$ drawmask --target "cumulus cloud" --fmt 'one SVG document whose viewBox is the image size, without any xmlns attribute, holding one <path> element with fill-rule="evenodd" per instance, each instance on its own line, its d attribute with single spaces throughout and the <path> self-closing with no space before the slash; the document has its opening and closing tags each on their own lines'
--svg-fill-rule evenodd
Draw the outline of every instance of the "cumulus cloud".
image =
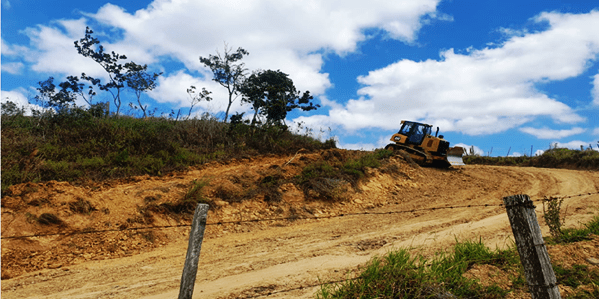
<svg viewBox="0 0 599 299">
<path fill-rule="evenodd" d="M 204 77 L 195 77 L 191 75 L 184 70 L 180 70 L 175 73 L 159 77 L 158 80 L 157 88 L 147 93 L 149 96 L 159 103 L 168 103 L 177 108 L 189 108 L 191 105 L 191 99 L 187 91 L 191 86 L 195 86 L 198 91 L 204 88 L 213 93 L 209 96 L 213 98 L 211 102 L 203 101 L 194 106 L 194 110 L 200 113 L 206 112 L 215 114 L 226 109 L 228 104 L 228 92 L 217 83 Z M 250 108 L 247 106 L 240 106 L 240 101 L 238 98 L 232 106 L 230 114 L 237 112 L 243 112 Z M 186 114 L 189 110 L 182 109 Z"/>
<path fill-rule="evenodd" d="M 581 150 L 579 149 L 583 148 L 581 149 L 586 149 L 590 147 L 594 150 L 599 150 L 598 146 L 596 142 L 588 142 L 577 140 L 572 141 L 563 143 L 561 142 L 556 142 L 552 143 L 552 146 L 554 146 L 558 148 L 565 148 Z"/>
<path fill-rule="evenodd" d="M 15 45 L 11 45 L 8 43 L 3 39 L 1 39 L 1 55 L 7 57 L 14 57 L 25 56 L 25 55 L 29 49 L 25 46 Z"/>
<path fill-rule="evenodd" d="M 19 88 L 19 89 L 8 91 L 2 90 L 1 93 L 1 97 L 0 101 L 3 103 L 10 101 L 16 104 L 20 107 L 24 106 L 28 104 L 27 92 L 24 88 Z"/>
<path fill-rule="evenodd" d="M 361 143 L 340 143 L 336 146 L 339 148 L 353 150 L 363 150 L 370 151 L 376 149 L 377 147 L 375 144 L 371 143 L 363 143 L 359 142 Z"/>
<path fill-rule="evenodd" d="M 439 126 L 448 131 L 458 131 L 471 135 L 493 134 L 517 127 L 539 116 L 549 116 L 557 123 L 577 123 L 585 120 L 567 105 L 542 93 L 535 88 L 535 83 L 544 83 L 579 76 L 599 54 L 599 38 L 594 29 L 599 27 L 599 10 L 585 14 L 542 13 L 535 18 L 535 22 L 547 22 L 548 29 L 541 32 L 520 32 L 494 48 L 470 49 L 464 54 L 456 54 L 453 49 L 443 51 L 439 60 L 415 61 L 404 59 L 359 77 L 358 81 L 365 86 L 358 91 L 359 98 L 351 100 L 343 107 L 335 107 L 330 110 L 327 120 L 338 124 L 349 130 L 371 127 L 390 129 L 395 128 L 400 119 L 419 120 Z"/>
<path fill-rule="evenodd" d="M 7 63 L 3 63 L 1 66 L 1 70 L 2 72 L 6 72 L 12 74 L 20 74 L 24 66 L 24 64 L 20 62 L 9 62 Z"/>
<path fill-rule="evenodd" d="M 342 55 L 355 51 L 359 43 L 369 38 L 364 32 L 368 29 L 378 29 L 388 37 L 410 43 L 414 42 L 422 25 L 433 19 L 448 20 L 447 16 L 435 12 L 439 0 L 409 0 L 400 2 L 379 0 L 367 2 L 354 0 L 308 1 L 279 1 L 265 0 L 231 1 L 155 0 L 145 8 L 131 13 L 116 5 L 108 3 L 93 13 L 83 13 L 84 17 L 76 20 L 62 20 L 24 30 L 31 42 L 27 50 L 31 54 L 22 57 L 33 71 L 74 75 L 83 72 L 98 77 L 106 76 L 105 72 L 92 61 L 77 54 L 72 42 L 83 37 L 86 24 L 95 23 L 94 30 L 106 49 L 127 55 L 129 59 L 142 64 L 169 62 L 181 63 L 188 69 L 190 74 L 205 75 L 205 69 L 198 58 L 223 51 L 225 41 L 230 48 L 244 47 L 251 54 L 243 59 L 250 70 L 263 69 L 280 69 L 290 75 L 299 90 L 309 90 L 314 95 L 321 95 L 332 85 L 327 74 L 321 72 L 324 61 L 323 56 L 331 54 Z M 181 83 L 166 78 L 160 82 L 171 86 L 163 86 L 161 90 L 173 90 Z M 158 90 L 153 95 L 166 95 L 166 102 L 178 102 L 173 97 Z M 176 72 L 167 76 L 174 78 L 182 75 Z M 4 45 L 2 51 L 5 56 Z"/>
<path fill-rule="evenodd" d="M 30 47 L 19 53 L 14 54 L 21 56 L 23 60 L 29 63 L 32 70 L 37 72 L 54 74 L 58 73 L 64 75 L 77 75 L 83 72 L 89 75 L 97 77 L 106 78 L 106 74 L 102 67 L 93 61 L 78 54 L 74 46 L 73 42 L 83 37 L 85 33 L 86 24 L 86 20 L 82 18 L 77 20 L 60 20 L 54 22 L 55 26 L 45 26 L 41 25 L 25 29 L 24 32 L 30 40 Z M 17 46 L 21 48 L 24 46 Z"/>
<path fill-rule="evenodd" d="M 29 97 L 30 97 L 29 93 L 26 89 L 22 88 L 17 89 L 8 91 L 2 90 L 0 93 L 0 102 L 2 103 L 11 102 L 15 104 L 19 108 L 24 108 L 25 115 L 32 115 L 32 110 L 42 111 L 46 109 L 40 106 L 35 104 L 29 103 Z"/>
<path fill-rule="evenodd" d="M 579 134 L 584 133 L 586 130 L 582 128 L 578 127 L 573 128 L 568 130 L 553 130 L 546 127 L 542 128 L 523 127 L 519 129 L 520 131 L 534 136 L 540 139 L 559 139 Z"/>
<path fill-rule="evenodd" d="M 381 28 L 392 38 L 412 42 L 421 26 L 420 17 L 434 13 L 439 0 L 397 2 L 378 0 L 373 2 L 355 1 L 277 1 L 259 0 L 239 2 L 235 1 L 172 1 L 156 0 L 146 8 L 131 14 L 117 6 L 108 3 L 96 13 L 87 15 L 104 24 L 123 30 L 125 42 L 132 43 L 156 56 L 165 55 L 175 57 L 191 70 L 202 70 L 197 56 L 207 56 L 223 49 L 223 41 L 233 48 L 242 46 L 251 53 L 245 60 L 249 69 L 280 69 L 289 74 L 300 90 L 309 90 L 315 95 L 321 94 L 331 85 L 327 74 L 319 73 L 323 63 L 321 52 L 331 51 L 341 55 L 355 51 L 359 42 L 367 38 L 363 32 L 367 28 Z"/>
<path fill-rule="evenodd" d="M 593 131 L 593 135 L 598 136 L 599 136 L 599 128 L 595 128 Z"/>
<path fill-rule="evenodd" d="M 459 143 L 454 146 L 459 147 L 461 147 L 467 150 L 467 154 L 471 155 L 472 154 L 481 156 L 485 154 L 483 150 L 479 147 L 474 145 L 468 145 L 463 143 Z"/>
<path fill-rule="evenodd" d="M 594 76 L 592 93 L 593 99 L 593 104 L 595 105 L 599 105 L 599 74 L 598 74 Z"/>
</svg>

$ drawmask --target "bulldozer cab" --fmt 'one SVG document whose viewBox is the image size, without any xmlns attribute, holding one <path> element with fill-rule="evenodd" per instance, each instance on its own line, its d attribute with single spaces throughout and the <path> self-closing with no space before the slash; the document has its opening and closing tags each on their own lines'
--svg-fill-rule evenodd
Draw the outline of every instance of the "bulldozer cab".
<svg viewBox="0 0 599 299">
<path fill-rule="evenodd" d="M 450 149 L 448 141 L 444 140 L 442 135 L 437 136 L 439 129 L 432 136 L 432 125 L 409 121 L 402 120 L 399 132 L 393 135 L 390 140 L 395 142 L 386 146 L 385 149 L 402 151 L 408 154 L 410 158 L 420 165 L 432 165 L 438 167 L 447 167 L 461 165 L 465 165 L 462 160 L 463 148 L 458 146 Z"/>
<path fill-rule="evenodd" d="M 407 136 L 406 143 L 411 144 L 418 145 L 422 144 L 423 140 L 426 136 L 431 134 L 432 130 L 432 126 L 430 125 L 408 121 L 404 121 L 401 128 L 398 133 Z"/>
</svg>

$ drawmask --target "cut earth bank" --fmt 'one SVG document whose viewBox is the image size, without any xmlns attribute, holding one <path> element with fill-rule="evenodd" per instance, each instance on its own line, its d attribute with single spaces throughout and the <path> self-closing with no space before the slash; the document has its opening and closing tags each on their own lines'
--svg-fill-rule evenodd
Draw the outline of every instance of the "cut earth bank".
<svg viewBox="0 0 599 299">
<path fill-rule="evenodd" d="M 409 248 L 415 253 L 430 255 L 449 248 L 458 240 L 481 240 L 491 248 L 511 246 L 513 240 L 505 210 L 501 205 L 503 196 L 525 193 L 536 199 L 548 196 L 596 193 L 599 189 L 599 173 L 560 169 L 480 166 L 472 165 L 445 170 L 412 166 L 400 157 L 392 157 L 379 168 L 367 170 L 367 179 L 358 186 L 344 185 L 346 191 L 337 202 L 311 199 L 318 193 L 304 192 L 290 181 L 309 164 L 324 160 L 334 162 L 356 153 L 339 150 L 285 156 L 250 157 L 223 163 L 212 163 L 185 172 L 159 177 L 137 177 L 132 179 L 77 186 L 62 182 L 32 183 L 14 186 L 9 195 L 2 198 L 2 281 L 2 297 L 8 298 L 172 298 L 177 296 L 187 245 L 189 226 L 155 229 L 139 229 L 140 227 L 189 225 L 189 216 L 178 213 L 175 204 L 187 195 L 194 182 L 206 182 L 201 192 L 211 203 L 194 294 L 198 298 L 231 298 L 265 296 L 269 298 L 313 297 L 321 282 L 347 278 L 347 272 L 395 248 Z M 573 197 L 565 200 L 566 227 L 578 226 L 599 213 L 599 198 L 596 194 Z M 549 247 L 553 259 L 582 265 L 591 257 L 599 258 L 599 239 L 573 245 Z M 49 234 L 75 230 L 82 234 L 9 239 L 10 236 Z M 475 268 L 472 273 L 484 280 L 495 269 Z M 537 213 L 544 235 L 549 233 L 542 219 L 542 205 L 537 202 Z M 281 182 L 275 191 L 263 187 L 274 178 Z M 275 218 L 290 218 L 285 220 L 254 221 Z M 517 297 L 527 294 L 511 294 Z"/>
</svg>

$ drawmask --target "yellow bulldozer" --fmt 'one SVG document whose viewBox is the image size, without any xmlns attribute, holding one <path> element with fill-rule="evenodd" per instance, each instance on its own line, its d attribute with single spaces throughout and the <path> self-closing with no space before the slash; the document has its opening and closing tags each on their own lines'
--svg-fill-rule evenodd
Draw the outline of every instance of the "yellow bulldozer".
<svg viewBox="0 0 599 299">
<path fill-rule="evenodd" d="M 393 135 L 390 140 L 394 142 L 386 146 L 385 149 L 396 151 L 403 151 L 409 155 L 412 160 L 422 166 L 432 166 L 444 168 L 455 166 L 464 165 L 462 158 L 465 149 L 461 147 L 449 147 L 449 142 L 443 139 L 443 135 L 437 136 L 439 129 L 438 126 L 434 136 L 432 136 L 432 125 L 409 121 L 402 120 L 399 132 Z"/>
</svg>

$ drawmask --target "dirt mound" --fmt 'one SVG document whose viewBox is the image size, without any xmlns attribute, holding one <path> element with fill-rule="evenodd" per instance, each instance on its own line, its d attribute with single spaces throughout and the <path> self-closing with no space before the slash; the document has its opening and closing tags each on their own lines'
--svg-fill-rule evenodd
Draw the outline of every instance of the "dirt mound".
<svg viewBox="0 0 599 299">
<path fill-rule="evenodd" d="M 212 222 L 224 222 L 273 218 L 300 218 L 313 217 L 321 212 L 323 203 L 316 200 L 308 199 L 301 187 L 292 182 L 305 166 L 316 161 L 341 162 L 361 154 L 356 151 L 348 151 L 333 149 L 314 153 L 302 153 L 289 157 L 268 156 L 255 158 L 233 159 L 224 163 L 212 162 L 200 168 L 161 177 L 144 176 L 81 186 L 74 186 L 66 182 L 29 183 L 12 186 L 8 195 L 2 199 L 2 236 L 6 238 L 2 243 L 2 260 L 3 278 L 14 277 L 28 272 L 76 265 L 91 260 L 104 260 L 139 254 L 172 241 L 171 237 L 163 231 L 137 228 L 152 226 L 189 225 L 197 201 L 186 201 L 195 184 L 202 184 L 201 200 L 210 204 L 210 218 Z M 39 236 L 50 235 L 42 238 L 9 239 L 10 237 L 24 235 Z M 331 209 L 329 202 L 324 205 Z"/>
<path fill-rule="evenodd" d="M 339 162 L 361 155 L 356 151 L 329 150 L 313 153 L 300 152 L 296 155 L 251 157 L 225 162 L 215 162 L 184 172 L 157 177 L 142 176 L 124 180 L 77 186 L 62 182 L 31 183 L 13 186 L 10 195 L 2 199 L 2 296 L 8 298 L 40 297 L 57 298 L 68 297 L 93 298 L 105 296 L 119 298 L 155 297 L 164 298 L 176 296 L 187 243 L 188 227 L 157 229 L 139 229 L 148 226 L 190 225 L 190 214 L 178 212 L 174 207 L 190 198 L 201 199 L 211 204 L 196 289 L 205 298 L 224 298 L 257 290 L 272 292 L 296 288 L 294 292 L 284 292 L 274 298 L 302 297 L 316 289 L 306 286 L 318 284 L 320 278 L 342 278 L 345 269 L 354 267 L 394 247 L 411 247 L 424 254 L 449 246 L 456 240 L 483 236 L 482 240 L 491 247 L 508 244 L 511 234 L 503 208 L 498 206 L 503 196 L 525 193 L 537 198 L 546 195 L 566 195 L 599 190 L 599 174 L 591 172 L 511 167 L 474 166 L 446 169 L 411 167 L 402 157 L 391 157 L 379 168 L 366 170 L 366 180 L 357 187 L 345 184 L 346 196 L 340 201 L 321 200 L 311 196 L 297 182 L 297 177 L 306 166 L 320 161 Z M 568 200 L 568 225 L 575 225 L 596 213 L 599 203 L 586 197 Z M 487 208 L 423 210 L 431 207 L 481 205 L 493 205 Z M 14 240 L 10 236 L 53 234 L 62 234 Z M 201 184 L 201 198 L 192 192 Z M 320 221 L 305 218 L 326 217 Z"/>
</svg>

